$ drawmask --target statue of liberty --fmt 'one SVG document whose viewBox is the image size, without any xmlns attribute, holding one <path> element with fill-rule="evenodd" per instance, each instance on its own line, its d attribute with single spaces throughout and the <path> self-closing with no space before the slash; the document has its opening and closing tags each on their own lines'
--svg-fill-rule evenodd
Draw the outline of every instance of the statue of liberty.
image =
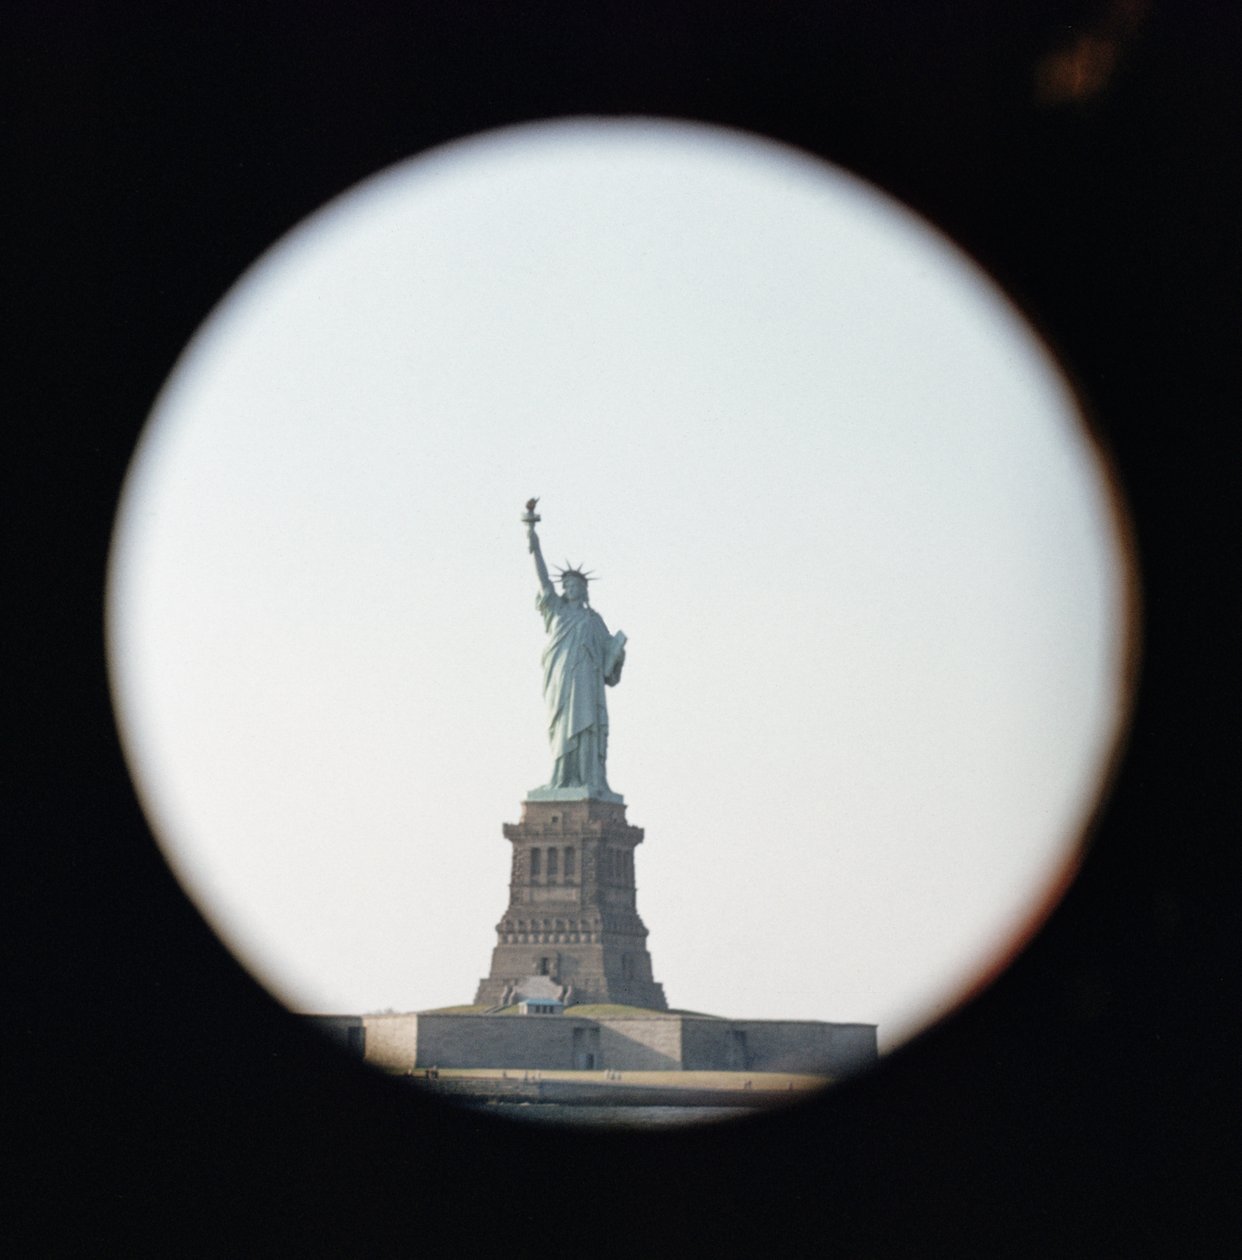
<svg viewBox="0 0 1242 1260">
<path fill-rule="evenodd" d="M 548 639 L 543 655 L 543 686 L 553 764 L 552 774 L 547 784 L 530 792 L 528 799 L 580 799 L 588 797 L 620 802 L 622 798 L 609 790 L 606 778 L 608 727 L 605 687 L 618 683 L 625 657 L 626 636 L 621 631 L 611 636 L 601 616 L 588 605 L 588 585 L 591 575 L 580 567 L 567 566 L 557 574 L 563 590 L 558 595 L 548 572 L 534 526 L 541 518 L 534 513 L 535 499 L 531 499 L 523 517 L 540 587 L 535 606 L 543 617 Z"/>
</svg>

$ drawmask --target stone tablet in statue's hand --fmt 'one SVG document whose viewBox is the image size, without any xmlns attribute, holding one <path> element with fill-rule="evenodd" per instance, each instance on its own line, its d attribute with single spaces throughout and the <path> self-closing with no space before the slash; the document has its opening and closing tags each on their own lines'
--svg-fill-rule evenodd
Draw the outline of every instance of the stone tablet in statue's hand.
<svg viewBox="0 0 1242 1260">
<path fill-rule="evenodd" d="M 617 631 L 610 639 L 604 663 L 604 672 L 606 679 L 614 677 L 618 672 L 625 659 L 625 647 L 627 638 L 623 631 Z"/>
</svg>

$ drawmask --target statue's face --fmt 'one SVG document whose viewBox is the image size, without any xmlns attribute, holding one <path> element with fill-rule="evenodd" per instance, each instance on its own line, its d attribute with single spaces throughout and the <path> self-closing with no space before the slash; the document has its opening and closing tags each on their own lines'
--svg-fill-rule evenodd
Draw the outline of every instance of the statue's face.
<svg viewBox="0 0 1242 1260">
<path fill-rule="evenodd" d="M 566 599 L 576 602 L 585 600 L 587 592 L 586 584 L 578 575 L 569 575 L 563 581 L 563 594 Z"/>
</svg>

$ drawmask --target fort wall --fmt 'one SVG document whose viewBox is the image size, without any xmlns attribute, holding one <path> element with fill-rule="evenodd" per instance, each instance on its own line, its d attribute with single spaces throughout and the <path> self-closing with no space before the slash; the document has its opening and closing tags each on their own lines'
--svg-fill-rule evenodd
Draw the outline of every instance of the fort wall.
<svg viewBox="0 0 1242 1260">
<path fill-rule="evenodd" d="M 404 1072 L 430 1067 L 529 1070 L 740 1070 L 820 1073 L 836 1077 L 853 1073 L 876 1060 L 876 1028 L 872 1025 L 797 1021 L 731 1020 L 695 1015 L 662 1014 L 586 1018 L 573 1016 L 572 1010 L 553 1015 L 421 1014 L 363 1016 L 363 1058 L 385 1071 Z"/>
</svg>

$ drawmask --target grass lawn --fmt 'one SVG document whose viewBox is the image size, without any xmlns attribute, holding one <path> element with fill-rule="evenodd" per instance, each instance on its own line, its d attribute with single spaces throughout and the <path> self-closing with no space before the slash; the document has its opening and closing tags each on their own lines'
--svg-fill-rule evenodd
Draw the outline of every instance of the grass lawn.
<svg viewBox="0 0 1242 1260">
<path fill-rule="evenodd" d="M 590 1019 L 631 1017 L 640 1018 L 659 1018 L 689 1015 L 717 1019 L 722 1017 L 682 1010 L 660 1011 L 619 1004 L 596 1003 L 571 1006 L 564 1011 L 566 1015 Z M 484 1014 L 493 1009 L 483 1005 L 457 1005 L 418 1012 L 420 1014 L 453 1015 Z M 506 1015 L 519 1014 L 518 1007 L 515 1003 L 494 1013 Z"/>
</svg>

